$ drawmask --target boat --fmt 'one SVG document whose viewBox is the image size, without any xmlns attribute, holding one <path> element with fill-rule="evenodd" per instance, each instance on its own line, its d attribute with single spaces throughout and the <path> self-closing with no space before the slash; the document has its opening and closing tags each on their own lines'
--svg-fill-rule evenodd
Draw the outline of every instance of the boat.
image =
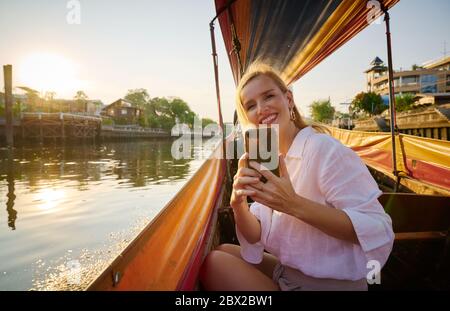
<svg viewBox="0 0 450 311">
<path fill-rule="evenodd" d="M 390 133 L 376 133 L 349 131 L 329 127 L 330 134 L 355 151 L 364 161 L 383 191 L 379 200 L 391 217 L 395 234 L 394 250 L 382 271 L 381 285 L 370 285 L 369 290 L 418 288 L 437 289 L 448 289 L 450 281 L 449 254 L 450 200 L 450 142 L 441 141 L 395 133 L 395 123 Z M 229 206 L 232 175 L 236 168 L 236 160 L 227 160 L 221 155 L 235 140 L 235 136 L 230 135 L 223 140 L 195 174 L 162 210 L 121 253 L 86 289 L 91 290 L 176 290 L 189 291 L 202 289 L 197 279 L 202 261 L 211 249 L 222 243 L 237 243 L 232 211 Z M 234 79 L 236 83 L 249 64 L 257 59 L 265 61 L 279 70 L 288 84 L 296 81 L 333 52 L 370 24 L 369 15 L 375 18 L 384 14 L 389 35 L 389 11 L 399 0 L 366 1 L 362 0 L 273 1 L 269 0 L 215 0 L 216 14 L 210 25 L 220 124 L 223 128 L 218 77 L 218 58 L 215 47 L 214 22 L 219 21 Z M 388 34 L 387 46 L 390 55 L 390 39 Z"/>
</svg>

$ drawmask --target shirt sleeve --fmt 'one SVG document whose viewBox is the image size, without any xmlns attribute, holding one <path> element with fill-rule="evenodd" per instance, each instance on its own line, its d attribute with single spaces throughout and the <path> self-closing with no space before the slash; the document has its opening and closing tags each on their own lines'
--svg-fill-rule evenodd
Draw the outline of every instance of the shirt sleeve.
<svg viewBox="0 0 450 311">
<path fill-rule="evenodd" d="M 261 263 L 263 259 L 264 247 L 263 242 L 259 241 L 253 244 L 249 243 L 241 233 L 236 224 L 236 234 L 241 247 L 241 255 L 243 259 L 250 263 L 255 264 Z M 262 227 L 260 204 L 255 202 L 250 205 L 250 212 L 255 215 L 260 222 Z"/>
<path fill-rule="evenodd" d="M 320 169 L 319 186 L 326 199 L 326 203 L 336 208 L 343 210 L 348 216 L 352 223 L 361 247 L 368 261 L 373 260 L 377 260 L 383 266 L 386 262 L 392 249 L 394 237 L 391 218 L 384 210 L 378 199 L 382 192 L 379 190 L 378 186 L 365 165 L 358 155 L 352 150 L 337 142 L 331 147 L 321 148 L 325 155 Z"/>
</svg>

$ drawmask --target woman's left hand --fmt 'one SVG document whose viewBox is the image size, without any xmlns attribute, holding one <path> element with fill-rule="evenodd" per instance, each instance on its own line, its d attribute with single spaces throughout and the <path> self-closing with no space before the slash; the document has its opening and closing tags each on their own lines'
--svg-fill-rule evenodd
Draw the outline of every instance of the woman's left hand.
<svg viewBox="0 0 450 311">
<path fill-rule="evenodd" d="M 255 194 L 251 196 L 253 200 L 275 210 L 285 213 L 291 214 L 295 208 L 297 195 L 292 185 L 287 169 L 283 155 L 279 155 L 279 165 L 280 177 L 276 176 L 270 171 L 266 169 L 259 163 L 252 161 L 250 162 L 250 166 L 257 170 L 260 173 L 267 179 L 267 183 L 260 182 L 250 186 L 246 186 L 246 189 L 255 191 Z"/>
</svg>

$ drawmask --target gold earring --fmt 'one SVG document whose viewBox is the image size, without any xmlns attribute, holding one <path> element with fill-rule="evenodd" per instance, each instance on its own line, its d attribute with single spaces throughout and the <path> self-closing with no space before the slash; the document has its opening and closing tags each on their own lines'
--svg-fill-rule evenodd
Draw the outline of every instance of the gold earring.
<svg viewBox="0 0 450 311">
<path fill-rule="evenodd" d="M 295 121 L 296 119 L 296 115 L 294 110 L 293 107 L 290 111 L 290 119 L 291 121 Z"/>
</svg>

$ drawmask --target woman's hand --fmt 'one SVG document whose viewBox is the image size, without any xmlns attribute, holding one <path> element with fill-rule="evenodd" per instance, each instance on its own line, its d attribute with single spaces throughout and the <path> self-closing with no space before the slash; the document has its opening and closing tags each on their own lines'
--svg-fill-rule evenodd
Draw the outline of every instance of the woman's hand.
<svg viewBox="0 0 450 311">
<path fill-rule="evenodd" d="M 247 196 L 251 196 L 255 194 L 255 191 L 247 189 L 245 188 L 248 186 L 254 185 L 260 182 L 261 174 L 253 169 L 245 167 L 246 162 L 248 158 L 248 153 L 244 153 L 239 160 L 238 165 L 238 170 L 234 178 L 232 194 L 231 195 L 230 206 L 234 209 L 237 207 L 242 206 L 247 204 Z"/>
<path fill-rule="evenodd" d="M 266 183 L 259 182 L 255 184 L 249 184 L 244 188 L 248 191 L 253 191 L 253 194 L 249 194 L 253 200 L 273 209 L 284 213 L 291 214 L 296 207 L 296 199 L 297 195 L 292 185 L 287 169 L 283 155 L 280 155 L 279 159 L 280 177 L 278 177 L 258 163 L 253 161 L 250 162 L 250 165 L 263 175 L 267 179 Z"/>
</svg>

